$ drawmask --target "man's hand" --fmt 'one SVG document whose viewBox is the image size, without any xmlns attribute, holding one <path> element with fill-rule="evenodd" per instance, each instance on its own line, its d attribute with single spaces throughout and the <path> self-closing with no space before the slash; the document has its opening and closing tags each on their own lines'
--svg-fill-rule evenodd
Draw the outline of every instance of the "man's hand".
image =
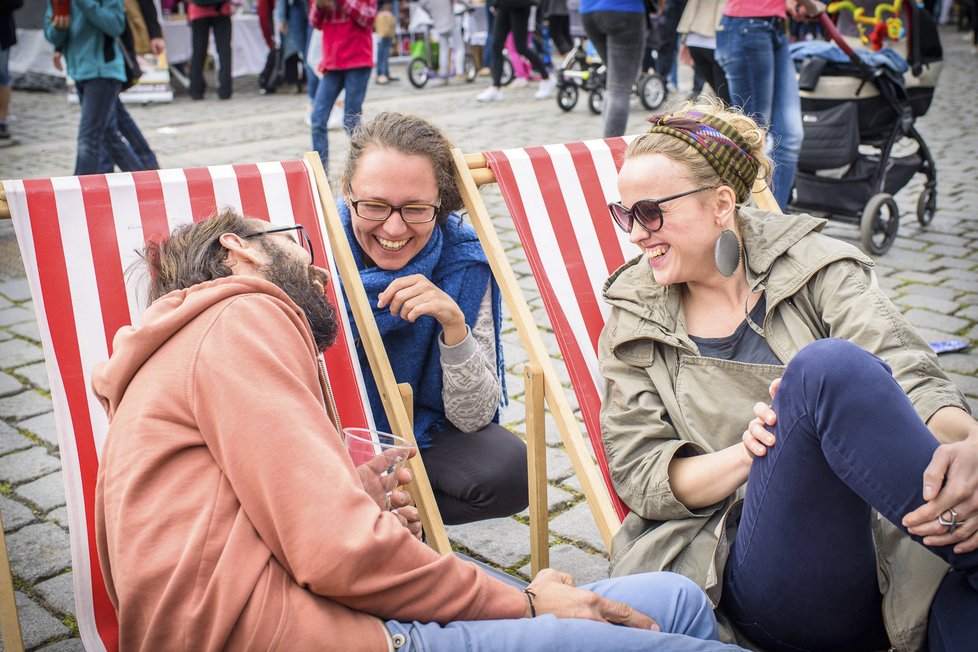
<svg viewBox="0 0 978 652">
<path fill-rule="evenodd" d="M 52 63 L 56 70 L 60 71 L 64 70 L 62 57 L 62 53 L 58 50 L 55 50 L 52 56 Z"/>
<path fill-rule="evenodd" d="M 158 57 L 164 53 L 165 49 L 165 42 L 164 38 L 160 37 L 155 37 L 150 40 L 150 44 L 152 53 Z"/>
<path fill-rule="evenodd" d="M 395 489 L 391 495 L 391 512 L 397 516 L 403 526 L 414 536 L 420 540 L 422 539 L 422 525 L 419 511 L 413 504 L 413 499 L 411 495 L 408 491 L 401 489 Z M 405 468 L 401 470 L 406 475 L 402 477 L 407 479 L 403 482 L 399 482 L 399 486 L 408 484 L 412 478 L 409 470 Z"/>
<path fill-rule="evenodd" d="M 545 569 L 539 572 L 527 588 L 533 594 L 532 601 L 537 615 L 550 614 L 563 618 L 582 618 L 596 621 L 623 625 L 646 630 L 659 631 L 659 626 L 652 619 L 624 604 L 604 598 L 590 591 L 575 588 L 571 575 L 550 569 Z M 532 615 L 528 603 L 524 616 L 528 617 Z"/>
<path fill-rule="evenodd" d="M 424 314 L 434 317 L 442 327 L 445 344 L 450 346 L 459 343 L 467 333 L 464 314 L 452 298 L 423 275 L 417 274 L 396 279 L 379 295 L 378 308 L 389 306 L 390 313 L 412 323 Z"/>
<path fill-rule="evenodd" d="M 786 0 L 786 8 L 789 15 L 795 22 L 805 22 L 816 18 L 826 10 L 826 5 L 818 0 Z"/>
<path fill-rule="evenodd" d="M 926 503 L 904 517 L 903 524 L 912 534 L 923 537 L 923 544 L 930 546 L 954 545 L 954 552 L 960 554 L 978 550 L 978 432 L 973 432 L 969 437 L 959 442 L 944 444 L 938 447 L 923 475 L 923 497 Z M 946 521 L 956 521 L 957 525 L 952 527 L 941 523 L 942 518 Z"/>
<path fill-rule="evenodd" d="M 71 16 L 69 15 L 58 16 L 52 15 L 51 22 L 52 26 L 57 29 L 64 30 L 68 30 L 71 22 Z"/>
<path fill-rule="evenodd" d="M 400 468 L 394 474 L 384 475 L 391 464 L 397 463 L 399 452 L 391 450 L 356 468 L 364 489 L 379 507 L 383 510 L 387 509 L 387 493 L 390 492 L 390 510 L 411 533 L 420 540 L 422 533 L 420 514 L 413 504 L 413 499 L 410 493 L 402 488 L 414 480 L 409 468 Z M 407 458 L 414 457 L 417 453 L 417 448 L 412 448 Z"/>
<path fill-rule="evenodd" d="M 771 409 L 770 405 L 763 402 L 757 402 L 754 407 L 755 418 L 749 424 L 743 435 L 743 443 L 747 454 L 751 459 L 766 455 L 767 449 L 775 444 L 775 436 L 766 428 L 775 425 L 777 418 L 775 412 Z M 782 380 L 778 378 L 773 381 L 769 388 L 769 393 L 773 401 Z"/>
</svg>

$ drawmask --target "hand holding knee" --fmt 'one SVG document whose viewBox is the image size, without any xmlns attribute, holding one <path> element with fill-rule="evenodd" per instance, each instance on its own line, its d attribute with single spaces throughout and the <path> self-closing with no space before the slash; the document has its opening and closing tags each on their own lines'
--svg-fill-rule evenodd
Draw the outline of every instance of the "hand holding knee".
<svg viewBox="0 0 978 652">
<path fill-rule="evenodd" d="M 527 588 L 532 595 L 533 605 L 537 615 L 550 614 L 563 618 L 578 618 L 623 625 L 636 628 L 659 631 L 659 627 L 652 619 L 624 604 L 604 598 L 590 591 L 576 588 L 570 575 L 549 569 L 540 572 Z M 530 608 L 528 603 L 526 616 L 531 616 Z"/>
<path fill-rule="evenodd" d="M 777 418 L 775 413 L 769 404 L 762 402 L 757 402 L 754 407 L 755 418 L 749 424 L 743 435 L 743 443 L 749 458 L 766 455 L 767 449 L 775 444 L 775 436 L 766 428 L 775 425 Z M 778 378 L 773 381 L 768 389 L 773 401 L 782 380 Z"/>
</svg>

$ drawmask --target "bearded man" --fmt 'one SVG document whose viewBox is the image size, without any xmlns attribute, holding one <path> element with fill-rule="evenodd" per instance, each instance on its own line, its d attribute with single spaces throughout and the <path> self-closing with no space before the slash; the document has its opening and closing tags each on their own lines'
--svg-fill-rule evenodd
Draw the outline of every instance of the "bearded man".
<svg viewBox="0 0 978 652">
<path fill-rule="evenodd" d="M 165 243 L 147 245 L 144 258 L 150 270 L 152 302 L 137 328 L 122 328 L 115 336 L 112 357 L 94 372 L 93 385 L 112 422 L 101 457 L 96 494 L 97 547 L 108 592 L 118 616 L 120 650 L 443 650 L 634 649 L 711 650 L 726 647 L 715 642 L 716 622 L 701 590 L 680 576 L 658 573 L 603 581 L 584 591 L 565 574 L 543 570 L 524 592 L 451 555 L 441 557 L 418 540 L 419 520 L 406 492 L 394 491 L 395 514 L 365 491 L 327 412 L 318 356 L 336 337 L 337 322 L 324 293 L 327 274 L 313 265 L 311 244 L 300 226 L 277 227 L 225 211 L 208 220 L 179 228 Z M 398 480 L 411 480 L 405 469 Z"/>
</svg>

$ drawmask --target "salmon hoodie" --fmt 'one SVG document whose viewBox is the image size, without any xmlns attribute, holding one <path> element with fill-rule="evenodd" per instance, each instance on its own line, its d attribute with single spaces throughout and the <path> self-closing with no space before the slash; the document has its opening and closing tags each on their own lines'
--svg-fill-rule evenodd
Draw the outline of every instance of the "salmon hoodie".
<svg viewBox="0 0 978 652">
<path fill-rule="evenodd" d="M 453 556 L 440 556 L 410 535 L 393 514 L 382 511 L 365 492 L 324 406 L 324 391 L 313 338 L 303 313 L 278 286 L 257 277 L 231 276 L 170 293 L 150 305 L 138 328 L 124 327 L 115 335 L 111 359 L 93 371 L 94 391 L 105 408 L 111 424 L 101 457 L 96 493 L 96 539 L 105 582 L 119 619 L 120 650 L 387 650 L 388 642 L 381 620 L 440 622 L 522 617 L 525 603 L 520 592 Z"/>
</svg>

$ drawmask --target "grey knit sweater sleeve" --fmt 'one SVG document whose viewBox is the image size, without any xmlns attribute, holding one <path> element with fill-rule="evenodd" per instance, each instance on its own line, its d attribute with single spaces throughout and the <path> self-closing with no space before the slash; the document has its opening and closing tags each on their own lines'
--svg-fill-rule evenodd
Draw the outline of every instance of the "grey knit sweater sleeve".
<svg viewBox="0 0 978 652">
<path fill-rule="evenodd" d="M 442 373 L 442 398 L 447 419 L 462 432 L 474 432 L 486 426 L 495 415 L 501 401 L 501 385 L 497 373 L 496 349 L 490 291 L 488 287 L 481 303 L 475 325 L 457 345 L 447 346 L 439 335 Z"/>
</svg>

